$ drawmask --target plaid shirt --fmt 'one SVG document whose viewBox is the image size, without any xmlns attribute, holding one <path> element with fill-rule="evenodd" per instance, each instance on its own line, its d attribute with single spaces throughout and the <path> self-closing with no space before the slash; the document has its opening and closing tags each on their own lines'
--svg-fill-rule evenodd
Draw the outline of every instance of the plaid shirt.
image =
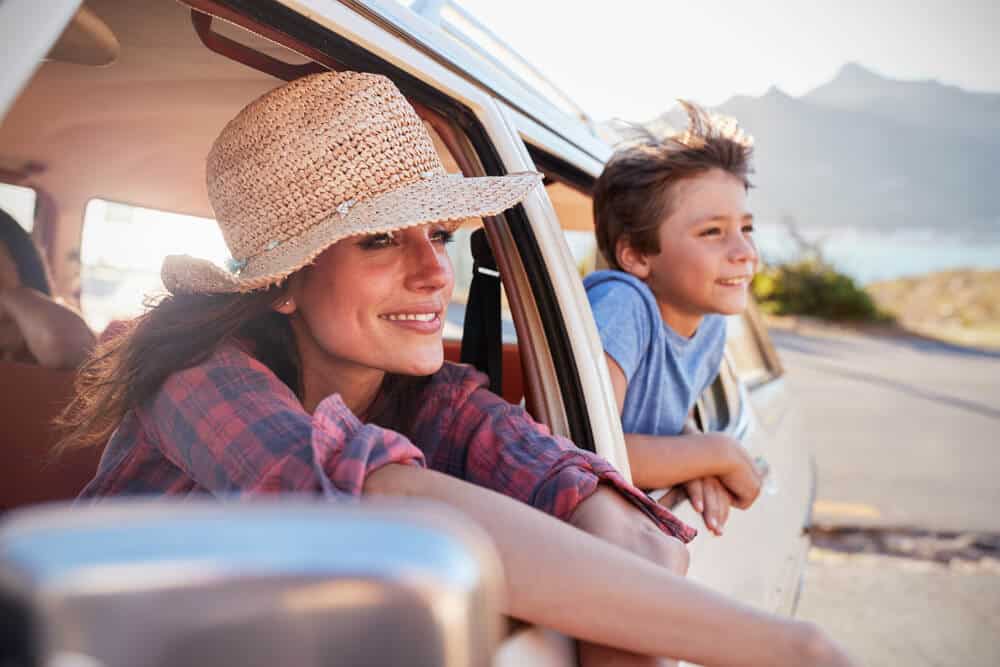
<svg viewBox="0 0 1000 667">
<path fill-rule="evenodd" d="M 81 493 L 82 497 L 128 494 L 154 494 L 311 492 L 333 497 L 359 497 L 367 475 L 389 463 L 425 466 L 511 496 L 563 520 L 602 483 L 610 485 L 649 516 L 664 532 L 689 542 L 696 532 L 623 479 L 608 462 L 551 433 L 522 410 L 485 389 L 489 379 L 469 366 L 446 363 L 422 390 L 411 440 L 399 433 L 359 421 L 336 393 L 324 399 L 310 416 L 291 390 L 260 362 L 235 344 L 222 345 L 205 363 L 172 374 L 152 400 L 128 413 L 107 445 L 96 476 Z"/>
</svg>

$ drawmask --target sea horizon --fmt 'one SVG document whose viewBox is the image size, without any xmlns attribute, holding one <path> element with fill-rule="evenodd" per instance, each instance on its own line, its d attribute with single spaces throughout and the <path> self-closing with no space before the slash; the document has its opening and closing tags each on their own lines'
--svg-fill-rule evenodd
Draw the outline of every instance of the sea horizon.
<svg viewBox="0 0 1000 667">
<path fill-rule="evenodd" d="M 952 270 L 981 270 L 1000 269 L 1000 220 L 991 224 L 967 225 L 954 231 L 937 228 L 904 226 L 875 228 L 855 226 L 821 227 L 798 227 L 797 231 L 805 240 L 818 243 L 824 260 L 862 284 Z M 755 238 L 764 262 L 774 264 L 792 260 L 801 255 L 801 250 L 787 228 L 780 223 L 764 221 L 755 223 Z"/>
</svg>

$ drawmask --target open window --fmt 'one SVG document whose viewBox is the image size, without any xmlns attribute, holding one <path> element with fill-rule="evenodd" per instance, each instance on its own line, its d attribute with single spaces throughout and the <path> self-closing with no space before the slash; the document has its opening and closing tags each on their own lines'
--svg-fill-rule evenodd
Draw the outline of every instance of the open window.
<svg viewBox="0 0 1000 667">
<path fill-rule="evenodd" d="M 37 195 L 34 189 L 0 182 L 0 208 L 16 220 L 28 233 L 32 233 L 34 227 Z"/>
</svg>

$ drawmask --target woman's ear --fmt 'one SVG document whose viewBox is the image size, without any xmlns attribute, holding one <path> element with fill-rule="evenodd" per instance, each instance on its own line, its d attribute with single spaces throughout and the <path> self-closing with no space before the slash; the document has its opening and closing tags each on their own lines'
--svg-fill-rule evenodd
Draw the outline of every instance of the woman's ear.
<svg viewBox="0 0 1000 667">
<path fill-rule="evenodd" d="M 633 275 L 641 280 L 646 280 L 649 276 L 651 268 L 647 256 L 629 243 L 627 237 L 623 236 L 618 239 L 616 246 L 616 259 L 624 271 Z"/>
<path fill-rule="evenodd" d="M 287 292 L 272 304 L 272 308 L 277 312 L 287 316 L 292 315 L 296 310 L 296 304 L 294 298 Z"/>
</svg>

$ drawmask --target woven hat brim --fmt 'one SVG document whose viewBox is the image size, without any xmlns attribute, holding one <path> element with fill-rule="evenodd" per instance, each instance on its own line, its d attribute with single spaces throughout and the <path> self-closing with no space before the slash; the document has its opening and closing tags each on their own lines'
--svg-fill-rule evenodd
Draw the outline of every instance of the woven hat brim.
<svg viewBox="0 0 1000 667">
<path fill-rule="evenodd" d="M 533 171 L 497 177 L 467 177 L 451 175 L 420 181 L 356 204 L 345 214 L 331 212 L 305 232 L 251 258 L 238 274 L 230 273 L 210 261 L 185 255 L 172 255 L 165 258 L 161 272 L 161 278 L 167 290 L 174 294 L 251 292 L 278 283 L 315 260 L 322 252 L 338 241 L 354 236 L 395 231 L 436 222 L 450 222 L 499 214 L 523 200 L 541 181 L 542 175 Z"/>
</svg>

